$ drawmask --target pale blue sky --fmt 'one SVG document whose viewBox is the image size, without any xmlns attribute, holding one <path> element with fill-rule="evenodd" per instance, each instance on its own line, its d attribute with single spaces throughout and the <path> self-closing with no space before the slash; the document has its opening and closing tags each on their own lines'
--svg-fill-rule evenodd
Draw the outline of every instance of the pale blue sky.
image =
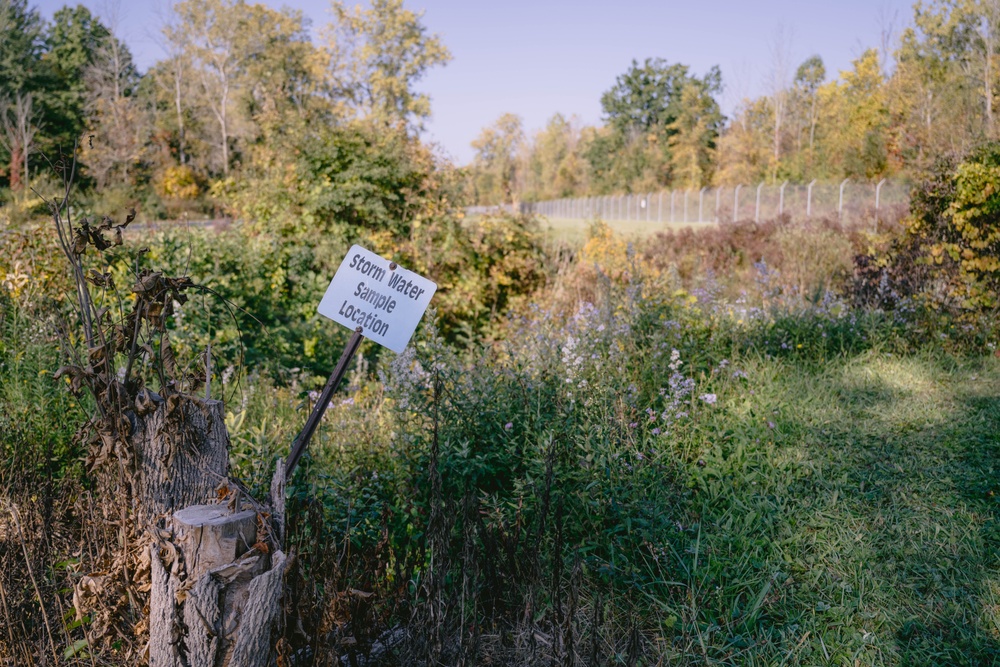
<svg viewBox="0 0 1000 667">
<path fill-rule="evenodd" d="M 844 68 L 867 47 L 879 47 L 883 28 L 892 22 L 897 33 L 912 20 L 912 0 L 881 0 L 795 1 L 791 0 L 658 2 L 638 0 L 621 0 L 617 2 L 521 0 L 405 0 L 408 8 L 425 11 L 424 22 L 431 32 L 440 34 L 454 57 L 451 63 L 428 74 L 417 88 L 431 95 L 433 116 L 427 124 L 426 138 L 438 144 L 443 152 L 462 165 L 473 158 L 470 143 L 483 127 L 507 111 L 520 115 L 529 131 L 540 129 L 553 114 L 577 115 L 584 124 L 601 122 L 600 94 L 612 86 L 617 75 L 625 71 L 633 58 L 657 57 L 690 65 L 697 75 L 718 63 L 726 89 L 722 101 L 724 111 L 731 111 L 741 96 L 763 94 L 773 64 L 772 46 L 780 26 L 793 68 L 813 53 L 822 56 L 831 77 Z M 163 54 L 156 40 L 160 24 L 157 9 L 166 6 L 166 0 L 121 1 L 120 35 L 128 43 L 143 71 Z M 315 29 L 329 21 L 327 0 L 266 0 L 269 5 L 300 9 Z M 65 0 L 37 0 L 33 3 L 48 19 Z M 103 0 L 83 0 L 98 15 L 108 3 Z"/>
</svg>

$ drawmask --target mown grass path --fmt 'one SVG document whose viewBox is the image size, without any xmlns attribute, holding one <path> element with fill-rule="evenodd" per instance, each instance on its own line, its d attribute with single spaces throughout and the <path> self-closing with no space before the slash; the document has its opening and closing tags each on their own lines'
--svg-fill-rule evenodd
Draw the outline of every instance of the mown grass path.
<svg viewBox="0 0 1000 667">
<path fill-rule="evenodd" d="M 688 542 L 683 560 L 688 579 L 681 608 L 688 645 L 665 650 L 683 661 L 699 654 L 706 664 L 771 665 L 1000 665 L 1000 363 L 994 358 L 961 362 L 932 354 L 902 357 L 873 352 L 811 368 L 787 361 L 762 360 L 755 365 L 747 390 L 725 402 L 712 420 L 704 423 L 702 465 L 691 464 L 697 490 L 690 496 Z"/>
</svg>

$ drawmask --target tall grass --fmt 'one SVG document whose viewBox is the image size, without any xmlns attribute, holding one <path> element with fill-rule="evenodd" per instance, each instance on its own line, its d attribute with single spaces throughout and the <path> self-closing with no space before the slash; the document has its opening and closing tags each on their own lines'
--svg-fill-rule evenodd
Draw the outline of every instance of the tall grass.
<svg viewBox="0 0 1000 667">
<path fill-rule="evenodd" d="M 990 350 L 996 330 L 966 331 L 910 308 L 862 309 L 848 298 L 850 255 L 863 239 L 829 226 L 812 237 L 778 224 L 662 237 L 634 245 L 598 228 L 582 248 L 555 261 L 560 271 L 527 307 L 494 324 L 492 339 L 455 348 L 440 335 L 431 312 L 406 354 L 376 355 L 364 348 L 345 390 L 335 398 L 289 490 L 289 547 L 295 554 L 281 659 L 293 665 L 330 665 L 374 656 L 385 664 L 633 664 L 805 665 L 828 664 L 992 664 L 1000 658 L 995 548 L 1000 366 Z M 79 452 L 70 437 L 85 411 L 45 377 L 59 364 L 57 323 L 8 287 L 0 300 L 5 499 L 19 511 L 24 539 L 13 528 L 11 513 L 0 514 L 0 570 L 11 622 L 0 636 L 0 658 L 39 665 L 55 652 L 60 660 L 127 664 L 133 647 L 99 639 L 112 620 L 78 612 L 72 593 L 100 560 L 96 525 Z M 215 384 L 225 396 L 234 475 L 255 494 L 266 489 L 274 459 L 283 455 L 315 400 L 313 371 L 257 365 L 219 374 Z M 208 257 L 194 257 L 191 265 L 213 268 Z M 825 259 L 807 266 L 814 249 Z M 126 599 L 119 616 L 131 619 Z"/>
</svg>

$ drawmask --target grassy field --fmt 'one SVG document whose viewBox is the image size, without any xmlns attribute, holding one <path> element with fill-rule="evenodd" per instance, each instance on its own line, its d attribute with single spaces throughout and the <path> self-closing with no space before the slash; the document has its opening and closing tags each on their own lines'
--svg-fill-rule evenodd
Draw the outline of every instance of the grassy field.
<svg viewBox="0 0 1000 667">
<path fill-rule="evenodd" d="M 688 227 L 695 229 L 713 227 L 716 223 L 681 223 L 634 221 L 605 221 L 609 228 L 617 234 L 628 239 L 644 238 L 661 231 L 682 229 Z M 550 239 L 572 245 L 581 245 L 586 240 L 589 221 L 575 219 L 541 218 L 541 225 Z"/>
<path fill-rule="evenodd" d="M 707 452 L 702 455 L 704 490 L 691 505 L 690 521 L 698 527 L 693 553 L 687 556 L 689 605 L 681 611 L 695 635 L 682 653 L 689 658 L 701 652 L 707 664 L 758 665 L 991 665 L 1000 661 L 1000 590 L 998 502 L 1000 455 L 1000 366 L 994 358 L 964 362 L 924 353 L 903 357 L 871 352 L 852 358 L 833 359 L 819 368 L 765 360 L 752 367 L 750 390 L 725 404 L 725 414 L 705 436 Z"/>
<path fill-rule="evenodd" d="M 438 664 L 725 665 L 1000 665 L 1000 361 L 989 329 L 978 342 L 970 324 L 853 306 L 843 295 L 803 290 L 792 248 L 832 276 L 840 265 L 819 261 L 821 250 L 850 254 L 846 239 L 810 231 L 807 235 L 764 224 L 695 235 L 679 250 L 723 262 L 683 279 L 662 245 L 634 252 L 607 231 L 531 297 L 536 305 L 497 324 L 491 341 L 447 343 L 428 321 L 419 330 L 407 354 L 378 356 L 366 345 L 289 488 L 289 547 L 298 555 L 291 575 L 287 642 L 332 660 L 356 650 L 358 659 L 384 633 L 404 624 L 413 640 L 398 649 L 398 664 L 415 664 L 436 636 Z M 7 596 L 0 627 L 0 663 L 41 664 L 47 643 L 57 654 L 89 639 L 87 621 L 72 622 L 72 586 L 83 572 L 104 571 L 78 502 L 96 503 L 84 445 L 72 436 L 87 411 L 86 397 L 74 398 L 51 376 L 64 361 L 47 293 L 57 290 L 59 272 L 36 235 L 27 235 L 21 263 L 6 268 L 0 293 L 0 508 L 16 507 L 27 529 L 16 540 L 0 516 L 0 592 Z M 267 296 L 276 275 L 304 275 L 301 253 L 267 255 L 271 240 L 242 237 L 239 230 L 185 234 L 189 247 L 164 237 L 152 239 L 157 262 L 182 268 L 268 321 L 245 321 L 246 349 L 275 361 L 280 343 L 297 364 L 307 346 L 299 338 L 336 334 L 329 322 L 300 332 L 284 305 L 291 294 L 310 308 L 318 296 L 285 290 L 284 302 Z M 220 360 L 214 388 L 225 395 L 233 475 L 262 494 L 274 459 L 287 453 L 323 377 L 277 365 L 229 371 Z M 198 350 L 203 329 L 220 330 L 190 301 L 173 333 L 178 350 Z M 98 664 L 132 664 L 121 647 L 142 638 L 105 639 L 93 646 Z M 569 241 L 584 239 L 579 221 L 560 221 Z M 46 617 L 56 620 L 56 638 L 46 640 Z M 263 255 L 266 274 L 249 273 Z M 223 355 L 227 332 L 212 347 Z"/>
</svg>

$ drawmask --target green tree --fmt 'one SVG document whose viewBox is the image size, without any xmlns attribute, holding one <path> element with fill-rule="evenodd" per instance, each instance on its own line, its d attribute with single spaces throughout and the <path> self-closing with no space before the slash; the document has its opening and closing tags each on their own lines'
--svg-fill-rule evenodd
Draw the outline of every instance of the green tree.
<svg viewBox="0 0 1000 667">
<path fill-rule="evenodd" d="M 866 179 L 871 179 L 887 175 L 888 166 L 888 138 L 889 120 L 884 78 L 877 50 L 868 48 L 853 64 L 853 69 L 841 73 L 841 81 L 828 84 L 819 91 L 824 107 L 823 125 L 824 155 L 828 166 L 837 177 L 845 176 Z"/>
<path fill-rule="evenodd" d="M 579 152 L 581 144 L 580 130 L 569 120 L 557 112 L 548 122 L 545 128 L 535 135 L 530 148 L 530 155 L 527 167 L 527 176 L 522 198 L 531 201 L 568 197 L 583 193 L 586 189 L 587 165 Z"/>
<path fill-rule="evenodd" d="M 270 112 L 287 103 L 294 106 L 304 104 L 303 88 L 297 85 L 307 78 L 301 59 L 301 54 L 310 50 L 301 13 L 285 9 L 278 11 L 259 3 L 249 4 L 236 0 L 185 0 L 174 7 L 178 22 L 165 27 L 164 32 L 176 59 L 169 68 L 161 71 L 173 85 L 177 125 L 186 129 L 184 107 L 188 107 L 204 119 L 198 125 L 203 128 L 213 127 L 214 160 L 205 160 L 209 168 L 228 174 L 243 141 L 253 137 L 257 130 L 255 123 L 263 112 Z M 186 103 L 180 99 L 186 78 L 193 82 L 194 97 Z"/>
<path fill-rule="evenodd" d="M 422 15 L 403 8 L 403 0 L 374 0 L 367 10 L 358 5 L 351 11 L 340 0 L 334 0 L 332 7 L 334 21 L 327 29 L 327 44 L 333 60 L 335 82 L 359 112 L 391 126 L 400 123 L 418 128 L 430 114 L 430 97 L 416 91 L 415 84 L 433 67 L 446 64 L 452 57 L 439 36 L 430 34 L 421 21 Z"/>
<path fill-rule="evenodd" d="M 714 168 L 714 153 L 717 131 L 718 107 L 702 86 L 690 83 L 683 88 L 681 95 L 681 111 L 675 119 L 667 128 L 670 137 L 669 142 L 673 185 L 685 188 L 699 188 L 709 182 Z"/>
<path fill-rule="evenodd" d="M 721 89 L 721 75 L 718 68 L 714 66 L 702 80 L 690 75 L 688 66 L 680 64 L 670 65 L 661 58 L 647 58 L 641 66 L 634 60 L 628 70 L 617 78 L 613 87 L 602 95 L 601 102 L 606 122 L 620 132 L 627 134 L 631 132 L 644 132 L 665 128 L 675 120 L 682 110 L 682 91 L 687 84 L 701 85 L 710 96 Z"/>
<path fill-rule="evenodd" d="M 743 100 L 734 117 L 719 140 L 718 163 L 715 179 L 718 184 L 732 186 L 743 184 L 759 183 L 767 177 L 769 165 L 773 107 L 769 104 L 767 98 L 762 98 Z"/>
<path fill-rule="evenodd" d="M 815 144 L 815 136 L 818 119 L 818 91 L 826 78 L 826 69 L 821 57 L 817 55 L 813 55 L 802 63 L 796 71 L 794 82 L 795 96 L 798 102 L 798 115 L 801 120 L 797 143 L 800 151 L 802 147 L 801 135 L 804 128 L 808 127 L 808 149 L 811 153 Z"/>
<path fill-rule="evenodd" d="M 42 102 L 44 106 L 44 127 L 49 149 L 61 149 L 68 152 L 84 133 L 86 127 L 88 96 L 86 80 L 89 72 L 112 37 L 107 27 L 82 5 L 71 7 L 67 6 L 56 11 L 45 36 L 46 51 L 43 58 L 48 79 Z"/>
<path fill-rule="evenodd" d="M 0 97 L 0 107 L 4 120 L 1 127 L 3 140 L 0 144 L 5 151 L 7 164 L 6 175 L 12 190 L 19 190 L 26 180 L 28 171 L 27 163 L 32 141 L 25 141 L 29 136 L 34 137 L 36 115 L 32 93 L 42 75 L 41 57 L 44 50 L 43 23 L 36 9 L 28 9 L 27 0 L 0 0 Z"/>
<path fill-rule="evenodd" d="M 937 54 L 957 64 L 964 76 L 978 91 L 982 106 L 982 121 L 985 134 L 992 137 L 995 133 L 995 91 L 998 81 L 996 58 L 1000 40 L 1000 0 L 933 0 L 927 4 L 919 3 L 915 6 L 914 24 Z"/>
<path fill-rule="evenodd" d="M 692 87 L 706 104 L 698 114 L 703 118 L 709 145 L 712 149 L 723 119 L 714 96 L 721 89 L 721 74 L 715 66 L 702 78 L 692 76 L 687 66 L 679 64 L 668 65 L 663 59 L 646 59 L 642 65 L 634 60 L 628 70 L 617 78 L 613 87 L 602 95 L 601 102 L 608 131 L 596 134 L 587 149 L 587 157 L 591 167 L 591 178 L 599 193 L 620 190 L 649 190 L 669 185 L 671 180 L 670 140 L 680 127 L 674 123 L 685 113 L 683 97 L 685 88 Z"/>
<path fill-rule="evenodd" d="M 525 147 L 525 138 L 522 122 L 519 116 L 509 113 L 503 115 L 492 125 L 483 129 L 480 134 L 472 143 L 475 153 L 473 168 L 474 176 L 475 200 L 481 204 L 491 205 L 505 203 L 516 203 L 519 191 L 518 180 L 523 178 L 523 155 Z"/>
</svg>

